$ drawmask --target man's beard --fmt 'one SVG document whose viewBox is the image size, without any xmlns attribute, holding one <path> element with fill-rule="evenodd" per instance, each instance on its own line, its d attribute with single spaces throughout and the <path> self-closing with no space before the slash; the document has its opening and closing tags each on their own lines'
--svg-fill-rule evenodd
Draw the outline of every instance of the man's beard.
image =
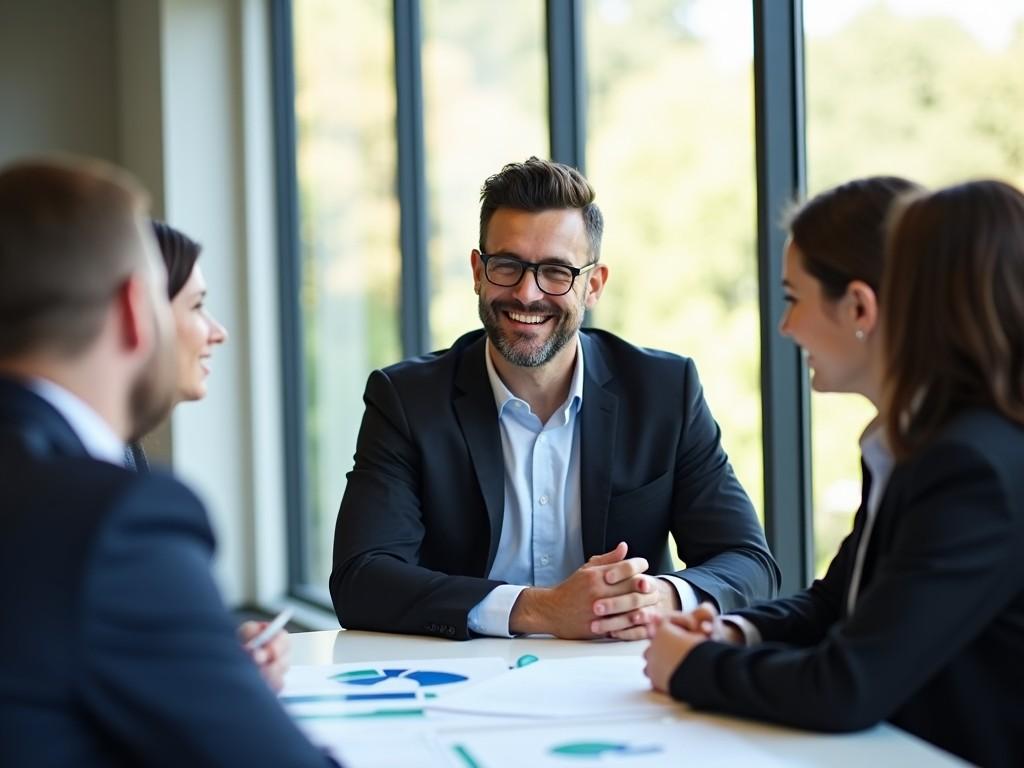
<svg viewBox="0 0 1024 768">
<path fill-rule="evenodd" d="M 175 403 L 176 383 L 176 354 L 173 337 L 163 333 L 158 329 L 156 342 L 149 359 L 139 372 L 130 390 L 129 412 L 131 431 L 129 439 L 134 442 L 151 431 L 166 418 Z"/>
<path fill-rule="evenodd" d="M 540 301 L 525 305 L 518 301 L 487 303 L 481 294 L 478 301 L 478 312 L 489 339 L 507 361 L 516 366 L 532 368 L 541 366 L 547 363 L 572 340 L 582 323 L 583 313 L 582 302 L 578 313 L 573 313 Z M 545 322 L 556 322 L 554 330 L 538 347 L 528 342 L 526 335 L 504 330 L 500 324 L 499 313 L 508 311 L 528 313 L 550 314 L 552 319 Z"/>
</svg>

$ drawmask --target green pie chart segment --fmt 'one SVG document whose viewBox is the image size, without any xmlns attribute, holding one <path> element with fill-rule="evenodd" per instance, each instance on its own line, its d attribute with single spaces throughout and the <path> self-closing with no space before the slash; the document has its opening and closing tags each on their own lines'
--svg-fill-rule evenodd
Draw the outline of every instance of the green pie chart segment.
<svg viewBox="0 0 1024 768">
<path fill-rule="evenodd" d="M 632 745 L 619 742 L 595 742 L 570 742 L 550 748 L 549 753 L 555 756 L 571 758 L 601 758 L 606 756 L 625 757 L 654 754 L 662 751 L 658 745 Z"/>
</svg>

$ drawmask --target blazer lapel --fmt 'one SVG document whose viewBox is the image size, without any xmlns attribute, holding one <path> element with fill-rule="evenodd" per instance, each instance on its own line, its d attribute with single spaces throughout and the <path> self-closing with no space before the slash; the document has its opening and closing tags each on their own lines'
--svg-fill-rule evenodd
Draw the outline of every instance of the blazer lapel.
<svg viewBox="0 0 1024 768">
<path fill-rule="evenodd" d="M 500 538 L 504 512 L 504 467 L 496 407 L 485 364 L 486 337 L 482 337 L 466 349 L 459 364 L 455 379 L 454 409 L 468 448 L 471 460 L 484 500 L 490 524 L 490 538 L 487 565 L 487 573 L 493 563 Z"/>
<path fill-rule="evenodd" d="M 603 386 L 612 378 L 598 342 L 580 331 L 585 368 L 583 401 L 579 416 L 582 420 L 580 430 L 581 460 L 581 521 L 584 558 L 606 551 L 605 537 L 611 489 L 611 480 L 616 433 L 618 398 Z"/>
<path fill-rule="evenodd" d="M 853 556 L 847 560 L 844 582 L 842 613 L 848 616 L 852 611 L 851 601 L 856 596 L 853 595 L 855 575 L 857 594 L 861 594 L 864 583 L 865 570 L 867 565 L 866 552 L 861 572 L 856 574 L 856 563 L 860 556 L 861 549 L 869 546 L 864 536 L 874 534 L 867 530 L 868 514 L 868 501 L 870 497 L 872 481 L 870 471 L 866 463 L 861 459 L 862 477 L 862 502 L 854 521 L 855 543 L 853 550 Z"/>
</svg>

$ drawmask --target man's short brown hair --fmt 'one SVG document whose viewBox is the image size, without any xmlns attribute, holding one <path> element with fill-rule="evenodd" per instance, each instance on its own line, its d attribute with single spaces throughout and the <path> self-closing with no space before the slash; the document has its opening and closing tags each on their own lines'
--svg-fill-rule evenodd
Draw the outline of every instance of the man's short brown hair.
<svg viewBox="0 0 1024 768">
<path fill-rule="evenodd" d="M 41 159 L 21 162 L 0 169 L 0 360 L 43 349 L 64 356 L 74 356 L 94 340 L 101 330 L 105 310 L 121 283 L 140 267 L 139 223 L 148 205 L 146 193 L 129 175 L 100 161 L 69 159 Z"/>
<path fill-rule="evenodd" d="M 589 243 L 590 261 L 599 260 L 603 227 L 603 216 L 594 202 L 595 194 L 593 187 L 578 170 L 568 165 L 531 157 L 524 162 L 506 164 L 500 172 L 487 178 L 481 190 L 479 249 L 485 253 L 488 224 L 498 208 L 507 208 L 533 212 L 558 209 L 579 209 L 583 217 Z"/>
</svg>

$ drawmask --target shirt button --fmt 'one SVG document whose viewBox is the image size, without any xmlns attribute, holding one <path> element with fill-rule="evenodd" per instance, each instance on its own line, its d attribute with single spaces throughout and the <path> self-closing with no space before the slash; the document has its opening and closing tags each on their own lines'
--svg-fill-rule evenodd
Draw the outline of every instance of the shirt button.
<svg viewBox="0 0 1024 768">
<path fill-rule="evenodd" d="M 547 495 L 543 495 L 539 497 L 538 501 L 541 505 L 545 505 L 547 504 L 549 499 Z"/>
<path fill-rule="evenodd" d="M 546 555 L 545 555 L 540 558 L 541 565 L 547 565 L 550 561 L 550 557 Z"/>
<path fill-rule="evenodd" d="M 541 434 L 538 438 L 538 442 L 544 442 L 546 436 L 543 434 Z"/>
</svg>

